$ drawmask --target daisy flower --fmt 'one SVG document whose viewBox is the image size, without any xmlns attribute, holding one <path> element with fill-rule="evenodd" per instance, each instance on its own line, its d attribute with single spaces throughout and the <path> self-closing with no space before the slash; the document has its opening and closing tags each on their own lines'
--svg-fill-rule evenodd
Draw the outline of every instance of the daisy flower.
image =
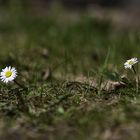
<svg viewBox="0 0 140 140">
<path fill-rule="evenodd" d="M 8 66 L 10 67 L 6 67 L 4 70 L 3 68 L 1 74 L 0 72 L 0 77 L 1 81 L 3 81 L 5 83 L 12 82 L 17 76 L 17 71 L 14 67 Z"/>
<path fill-rule="evenodd" d="M 133 65 L 137 63 L 138 63 L 138 59 L 136 58 L 132 58 L 128 60 L 127 60 L 124 64 L 125 69 L 132 69 Z"/>
</svg>

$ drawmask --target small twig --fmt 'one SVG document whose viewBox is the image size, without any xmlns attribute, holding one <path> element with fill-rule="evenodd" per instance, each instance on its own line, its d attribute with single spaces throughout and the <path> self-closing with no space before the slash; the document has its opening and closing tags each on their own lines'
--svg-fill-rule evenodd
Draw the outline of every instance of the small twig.
<svg viewBox="0 0 140 140">
<path fill-rule="evenodd" d="M 81 89 L 82 88 L 88 90 L 95 90 L 96 93 L 98 90 L 96 87 L 86 83 L 83 83 L 74 81 L 72 82 L 67 83 L 67 87 L 69 87 L 73 85 L 79 86 L 77 87 Z M 81 86 L 81 87 L 80 88 L 80 86 Z"/>
</svg>

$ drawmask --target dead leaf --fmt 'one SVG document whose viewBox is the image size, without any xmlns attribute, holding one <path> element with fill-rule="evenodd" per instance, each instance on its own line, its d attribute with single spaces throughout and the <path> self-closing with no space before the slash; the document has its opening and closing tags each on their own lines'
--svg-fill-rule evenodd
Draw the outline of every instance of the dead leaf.
<svg viewBox="0 0 140 140">
<path fill-rule="evenodd" d="M 51 71 L 50 68 L 47 68 L 43 70 L 42 75 L 43 80 L 47 80 L 52 77 Z"/>
</svg>

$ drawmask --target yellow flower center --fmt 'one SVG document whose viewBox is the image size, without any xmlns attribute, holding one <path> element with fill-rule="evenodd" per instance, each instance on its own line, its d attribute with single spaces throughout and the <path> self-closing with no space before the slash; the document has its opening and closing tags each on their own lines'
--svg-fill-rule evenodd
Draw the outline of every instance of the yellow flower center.
<svg viewBox="0 0 140 140">
<path fill-rule="evenodd" d="M 128 63 L 129 65 L 133 65 L 135 63 L 133 61 L 129 61 Z"/>
<path fill-rule="evenodd" d="M 5 74 L 6 78 L 9 78 L 12 74 L 12 72 L 11 71 L 7 71 Z"/>
</svg>

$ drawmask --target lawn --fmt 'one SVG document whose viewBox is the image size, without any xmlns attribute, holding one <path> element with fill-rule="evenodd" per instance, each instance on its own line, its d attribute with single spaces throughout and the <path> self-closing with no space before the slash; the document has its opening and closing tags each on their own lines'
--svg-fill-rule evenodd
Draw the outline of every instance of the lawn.
<svg viewBox="0 0 140 140">
<path fill-rule="evenodd" d="M 125 70 L 123 65 L 126 60 L 132 57 L 140 58 L 140 36 L 139 31 L 119 30 L 112 26 L 111 22 L 107 20 L 101 20 L 91 17 L 86 14 L 80 14 L 78 21 L 66 21 L 62 16 L 61 18 L 54 15 L 43 17 L 37 17 L 29 15 L 25 12 L 21 12 L 22 9 L 18 9 L 10 8 L 8 12 L 4 9 L 1 10 L 0 29 L 0 69 L 10 65 L 16 68 L 18 72 L 18 76 L 16 80 L 21 84 L 27 87 L 25 90 L 13 83 L 5 84 L 1 82 L 0 87 L 0 140 L 26 140 L 30 139 L 39 140 L 110 140 L 139 140 L 140 136 L 140 93 L 136 93 L 135 79 L 133 73 L 129 70 Z M 114 83 L 122 81 L 123 85 L 116 86 Z M 100 84 L 105 85 L 101 88 Z M 112 84 L 113 88 L 110 85 Z M 106 89 L 107 84 L 108 88 Z"/>
</svg>

